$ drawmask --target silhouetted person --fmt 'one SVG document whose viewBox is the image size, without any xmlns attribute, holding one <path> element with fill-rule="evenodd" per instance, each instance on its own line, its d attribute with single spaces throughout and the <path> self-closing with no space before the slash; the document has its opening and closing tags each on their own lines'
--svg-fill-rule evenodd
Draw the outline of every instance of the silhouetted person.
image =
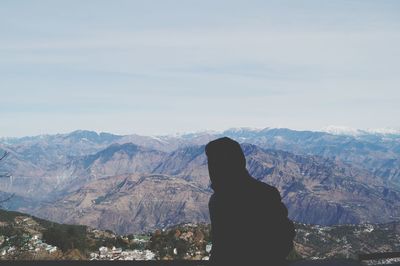
<svg viewBox="0 0 400 266">
<path fill-rule="evenodd" d="M 293 224 L 288 218 L 288 210 L 281 201 L 280 194 L 276 188 L 266 184 L 251 177 L 246 169 L 246 162 L 242 149 L 236 141 L 226 137 L 212 141 L 206 145 L 205 151 L 208 159 L 208 166 L 211 185 L 214 192 L 209 201 L 209 207 L 211 222 L 212 246 L 210 261 L 213 265 L 271 265 L 275 266 L 286 265 L 285 259 L 293 247 L 293 240 L 295 233 Z"/>
</svg>

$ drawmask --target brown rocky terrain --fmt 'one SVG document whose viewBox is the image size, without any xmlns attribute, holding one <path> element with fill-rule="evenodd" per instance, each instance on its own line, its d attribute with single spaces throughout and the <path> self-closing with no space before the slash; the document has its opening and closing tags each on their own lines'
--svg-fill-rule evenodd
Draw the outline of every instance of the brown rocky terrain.
<svg viewBox="0 0 400 266">
<path fill-rule="evenodd" d="M 83 224 L 102 229 L 109 229 L 122 234 L 133 233 L 161 228 L 184 222 L 208 222 L 208 199 L 211 193 L 191 183 L 180 178 L 162 175 L 150 175 L 146 176 L 130 175 L 121 175 L 98 179 L 91 182 L 60 200 L 40 208 L 36 214 L 41 217 L 46 217 L 51 220 L 75 224 Z"/>
<path fill-rule="evenodd" d="M 106 152 L 102 155 L 97 154 L 89 161 L 86 156 L 81 162 L 90 162 L 83 168 L 78 164 L 78 169 L 85 169 L 80 180 L 87 180 L 87 184 L 75 190 L 72 190 L 59 200 L 43 206 L 35 211 L 36 215 L 52 220 L 74 223 L 84 224 L 105 229 L 111 229 L 119 233 L 129 233 L 129 230 L 141 231 L 184 222 L 208 222 L 207 200 L 212 192 L 208 187 L 209 181 L 204 146 L 194 146 L 179 149 L 169 154 L 161 153 L 141 148 L 135 145 L 126 144 L 112 147 L 113 151 L 112 155 Z M 251 144 L 243 144 L 249 171 L 255 178 L 275 186 L 280 190 L 284 202 L 288 208 L 290 218 L 299 222 L 328 225 L 371 222 L 378 223 L 393 221 L 400 217 L 399 192 L 384 186 L 383 182 L 361 169 L 353 168 L 346 164 L 315 156 L 302 156 L 275 150 L 265 150 Z M 85 178 L 86 174 L 96 173 L 97 169 L 107 169 L 108 177 Z M 148 157 L 142 166 L 138 166 L 143 158 L 138 155 L 142 152 Z M 132 174 L 120 175 L 122 168 L 124 173 L 132 169 Z M 126 155 L 121 164 L 121 154 Z M 136 167 L 118 167 L 132 165 Z M 125 154 L 135 154 L 130 157 Z"/>
</svg>

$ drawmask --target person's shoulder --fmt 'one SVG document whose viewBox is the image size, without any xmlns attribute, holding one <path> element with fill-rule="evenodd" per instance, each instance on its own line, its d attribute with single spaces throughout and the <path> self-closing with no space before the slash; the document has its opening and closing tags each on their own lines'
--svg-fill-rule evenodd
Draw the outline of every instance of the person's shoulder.
<svg viewBox="0 0 400 266">
<path fill-rule="evenodd" d="M 214 193 L 210 196 L 209 201 L 209 205 L 215 204 L 215 202 L 217 198 L 216 193 Z"/>
</svg>

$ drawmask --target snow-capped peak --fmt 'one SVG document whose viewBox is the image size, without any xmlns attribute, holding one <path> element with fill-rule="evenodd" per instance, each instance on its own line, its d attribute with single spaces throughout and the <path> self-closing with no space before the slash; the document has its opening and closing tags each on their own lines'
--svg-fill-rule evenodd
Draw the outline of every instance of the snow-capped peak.
<svg viewBox="0 0 400 266">
<path fill-rule="evenodd" d="M 331 125 L 322 129 L 321 131 L 336 135 L 344 135 L 357 136 L 369 134 L 379 134 L 383 135 L 392 134 L 400 134 L 400 130 L 391 128 L 378 128 L 358 129 L 354 128 L 345 126 L 337 126 Z"/>
<path fill-rule="evenodd" d="M 373 129 L 369 129 L 365 130 L 369 133 L 380 134 L 386 135 L 389 134 L 394 134 L 398 135 L 399 134 L 400 136 L 400 131 L 399 129 L 389 128 L 377 128 Z"/>
<path fill-rule="evenodd" d="M 362 134 L 365 133 L 364 131 L 357 129 L 345 126 L 337 126 L 331 125 L 322 129 L 323 132 L 326 132 L 335 135 L 346 135 L 357 136 Z"/>
<path fill-rule="evenodd" d="M 235 133 L 245 132 L 244 131 L 258 132 L 262 130 L 263 130 L 263 129 L 252 127 L 237 127 L 235 128 L 230 128 L 226 130 L 225 129 L 225 133 L 227 131 Z"/>
</svg>

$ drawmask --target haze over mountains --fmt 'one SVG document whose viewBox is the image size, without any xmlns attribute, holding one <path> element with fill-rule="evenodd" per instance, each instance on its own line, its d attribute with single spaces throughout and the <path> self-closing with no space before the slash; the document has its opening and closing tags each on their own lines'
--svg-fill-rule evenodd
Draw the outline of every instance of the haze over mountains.
<svg viewBox="0 0 400 266">
<path fill-rule="evenodd" d="M 382 223 L 400 219 L 400 135 L 395 132 L 383 133 L 360 131 L 356 134 L 345 134 L 268 128 L 260 130 L 242 128 L 228 130 L 221 133 L 208 132 L 156 137 L 133 135 L 124 136 L 86 131 L 77 131 L 67 134 L 50 135 L 10 139 L 0 139 L 0 148 L 11 153 L 0 165 L 0 172 L 10 172 L 14 176 L 10 179 L 0 179 L 0 196 L 15 192 L 14 198 L 5 206 L 13 209 L 28 212 L 44 218 L 60 222 L 84 224 L 121 233 L 128 233 L 154 229 L 185 222 L 208 222 L 208 199 L 212 192 L 210 188 L 204 146 L 208 141 L 225 135 L 241 142 L 246 156 L 249 172 L 256 178 L 275 186 L 280 190 L 283 200 L 288 207 L 290 217 L 299 222 L 325 225 L 369 222 Z"/>
</svg>

